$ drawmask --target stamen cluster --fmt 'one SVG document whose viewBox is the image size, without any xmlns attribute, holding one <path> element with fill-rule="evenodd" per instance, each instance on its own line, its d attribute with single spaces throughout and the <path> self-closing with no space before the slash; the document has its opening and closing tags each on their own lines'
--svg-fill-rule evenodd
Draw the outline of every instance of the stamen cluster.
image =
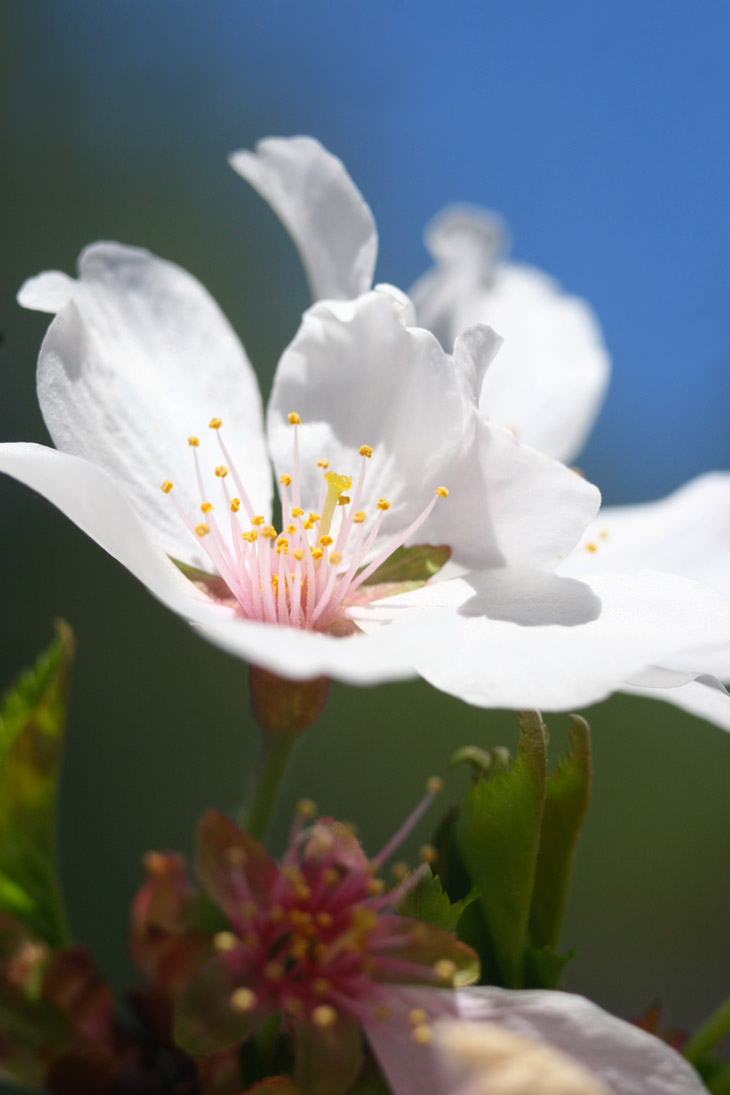
<svg viewBox="0 0 730 1095">
<path fill-rule="evenodd" d="M 292 473 L 282 473 L 278 481 L 283 525 L 279 532 L 265 515 L 256 513 L 239 474 L 230 457 L 221 434 L 222 421 L 218 416 L 211 419 L 208 427 L 215 431 L 224 461 L 213 469 L 226 518 L 219 521 L 207 490 L 198 454 L 199 438 L 192 434 L 187 441 L 192 451 L 202 519 L 194 521 L 177 502 L 170 479 L 162 481 L 161 490 L 171 498 L 188 530 L 196 537 L 212 563 L 214 571 L 224 580 L 241 613 L 249 619 L 307 629 L 327 630 L 358 589 L 396 549 L 402 545 L 429 516 L 438 498 L 448 496 L 448 490 L 440 485 L 420 516 L 386 545 L 366 566 L 390 503 L 385 497 L 377 500 L 377 512 L 366 534 L 367 514 L 360 507 L 367 463 L 374 453 L 370 444 L 359 447 L 360 473 L 352 496 L 352 476 L 331 471 L 327 459 L 316 461 L 323 474 L 315 510 L 305 510 L 302 505 L 298 429 L 301 417 L 294 411 L 288 415 L 293 431 Z M 238 493 L 232 495 L 228 485 L 229 475 Z"/>
</svg>

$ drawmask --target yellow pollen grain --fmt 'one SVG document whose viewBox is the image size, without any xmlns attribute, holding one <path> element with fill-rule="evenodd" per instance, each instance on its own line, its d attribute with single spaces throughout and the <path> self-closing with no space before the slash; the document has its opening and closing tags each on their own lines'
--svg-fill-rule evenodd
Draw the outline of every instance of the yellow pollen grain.
<svg viewBox="0 0 730 1095">
<path fill-rule="evenodd" d="M 423 844 L 419 850 L 419 858 L 421 862 L 431 865 L 435 862 L 438 857 L 437 849 L 432 844 Z"/>
<path fill-rule="evenodd" d="M 309 951 L 309 941 L 303 936 L 295 936 L 292 940 L 289 950 L 290 955 L 295 961 L 300 961 L 306 957 Z"/>
<path fill-rule="evenodd" d="M 197 535 L 201 538 L 206 535 L 210 533 L 210 526 L 205 522 L 201 522 L 196 526 L 195 531 Z"/>
<path fill-rule="evenodd" d="M 208 424 L 209 428 L 217 430 L 221 428 L 222 424 L 222 419 L 214 415 L 210 420 Z"/>
<path fill-rule="evenodd" d="M 282 473 L 279 480 L 282 485 L 287 486 L 291 485 L 292 480 L 291 476 L 287 473 Z"/>
<path fill-rule="evenodd" d="M 328 468 L 329 464 L 329 460 L 325 459 L 319 459 L 317 462 L 317 466 L 324 469 Z"/>
<path fill-rule="evenodd" d="M 325 928 L 331 927 L 333 924 L 333 918 L 331 914 L 325 911 L 317 913 L 315 919 L 318 926 Z"/>
<path fill-rule="evenodd" d="M 372 896 L 377 896 L 383 893 L 385 886 L 383 879 L 379 878 L 373 878 L 368 880 L 367 887 L 368 893 Z"/>
<path fill-rule="evenodd" d="M 236 513 L 239 511 L 241 504 L 240 499 L 236 497 L 231 499 L 230 506 L 231 512 Z"/>
<path fill-rule="evenodd" d="M 240 987 L 233 992 L 230 998 L 230 1005 L 233 1010 L 238 1012 L 245 1013 L 252 1011 L 256 1005 L 257 1001 L 256 995 L 250 988 L 244 987 Z"/>
<path fill-rule="evenodd" d="M 438 486 L 435 491 L 435 494 L 441 497 L 449 497 L 449 490 L 444 486 Z"/>
<path fill-rule="evenodd" d="M 437 776 L 432 776 L 427 780 L 426 789 L 429 794 L 438 794 L 443 788 L 443 779 Z"/>
<path fill-rule="evenodd" d="M 422 1024 L 412 1029 L 412 1040 L 418 1045 L 427 1045 L 431 1043 L 433 1039 L 433 1030 L 428 1024 Z"/>
<path fill-rule="evenodd" d="M 328 535 L 324 535 L 319 538 L 319 542 L 322 547 L 326 547 L 330 546 L 333 542 L 333 538 Z"/>
<path fill-rule="evenodd" d="M 164 494 L 168 494 L 173 488 L 173 483 L 169 479 L 165 479 L 161 484 L 160 488 Z"/>
<path fill-rule="evenodd" d="M 225 478 L 228 474 L 228 468 L 224 465 L 218 465 L 215 469 L 215 475 L 220 478 Z"/>
<path fill-rule="evenodd" d="M 366 515 L 365 511 L 360 510 L 356 511 L 352 518 L 353 523 L 356 524 L 362 523 L 365 519 Z"/>
<path fill-rule="evenodd" d="M 280 962 L 270 961 L 264 967 L 264 976 L 268 981 L 277 982 L 283 980 L 285 974 L 285 970 L 283 966 Z"/>
<path fill-rule="evenodd" d="M 330 1005 L 322 1004 L 313 1009 L 311 1016 L 311 1020 L 313 1024 L 321 1029 L 327 1029 L 332 1027 L 336 1024 L 338 1017 L 336 1010 Z"/>
<path fill-rule="evenodd" d="M 348 496 L 343 494 L 338 498 L 337 502 L 338 506 L 343 506 L 348 504 L 351 502 L 351 498 Z"/>
<path fill-rule="evenodd" d="M 323 880 L 326 885 L 334 885 L 339 882 L 340 878 L 339 872 L 334 868 L 327 868 L 323 873 Z"/>
<path fill-rule="evenodd" d="M 213 504 L 209 502 L 203 502 L 200 507 L 201 512 L 207 513 L 213 510 Z"/>
<path fill-rule="evenodd" d="M 278 575 L 273 575 L 271 578 L 271 584 L 275 591 L 277 591 L 279 583 Z"/>
<path fill-rule="evenodd" d="M 312 556 L 316 561 L 322 558 L 324 553 L 321 548 L 312 548 L 311 551 Z"/>
<path fill-rule="evenodd" d="M 375 1007 L 373 1012 L 376 1019 L 383 1021 L 388 1020 L 392 1014 L 392 1010 L 388 1004 L 380 1001 Z"/>
<path fill-rule="evenodd" d="M 291 516 L 294 518 L 298 518 L 302 516 L 304 512 L 301 507 L 293 507 L 291 511 Z"/>
<path fill-rule="evenodd" d="M 593 541 L 586 543 L 585 548 L 587 552 L 594 553 L 598 550 L 597 544 Z"/>
<path fill-rule="evenodd" d="M 230 931 L 220 931 L 213 936 L 213 946 L 216 951 L 223 952 L 232 950 L 236 945 L 237 939 L 234 933 Z"/>
<path fill-rule="evenodd" d="M 308 520 L 313 523 L 315 523 L 320 520 L 320 514 L 310 511 L 308 515 Z"/>
<path fill-rule="evenodd" d="M 373 449 L 370 445 L 364 444 L 359 447 L 359 454 L 364 457 L 371 458 L 373 454 Z"/>
<path fill-rule="evenodd" d="M 413 1008 L 409 1013 L 408 1019 L 411 1026 L 416 1027 L 428 1022 L 429 1017 L 426 1011 L 422 1008 Z"/>
<path fill-rule="evenodd" d="M 302 548 L 297 548 L 292 551 L 292 555 L 297 561 L 301 561 L 304 557 L 304 552 Z"/>
<path fill-rule="evenodd" d="M 342 553 L 334 551 L 329 554 L 328 558 L 330 563 L 334 565 L 338 565 L 342 560 Z"/>
<path fill-rule="evenodd" d="M 199 447 L 199 438 L 195 435 L 189 435 L 187 439 L 189 446 L 194 447 Z"/>
<path fill-rule="evenodd" d="M 433 965 L 433 970 L 437 978 L 444 983 L 451 983 L 457 971 L 457 966 L 452 960 L 446 959 L 440 959 Z"/>
<path fill-rule="evenodd" d="M 272 525 L 263 525 L 261 528 L 261 535 L 266 539 L 275 539 L 277 535 L 275 527 Z"/>
<path fill-rule="evenodd" d="M 300 424 L 301 420 L 300 415 L 296 412 L 290 412 L 288 415 L 288 420 L 291 425 L 296 425 Z"/>
<path fill-rule="evenodd" d="M 315 995 L 319 996 L 323 996 L 327 994 L 331 987 L 330 983 L 325 977 L 318 977 L 313 980 L 312 985 L 312 989 Z"/>
<path fill-rule="evenodd" d="M 391 504 L 388 500 L 384 498 L 380 498 L 377 503 L 377 507 L 382 511 L 386 511 L 390 508 Z"/>
</svg>

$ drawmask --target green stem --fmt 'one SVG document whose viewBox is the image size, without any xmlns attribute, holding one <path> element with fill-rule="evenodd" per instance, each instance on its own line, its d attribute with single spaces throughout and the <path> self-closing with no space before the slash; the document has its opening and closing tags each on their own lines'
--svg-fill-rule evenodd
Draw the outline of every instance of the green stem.
<svg viewBox="0 0 730 1095">
<path fill-rule="evenodd" d="M 730 1095 L 730 1067 L 709 1082 L 708 1088 L 712 1095 Z"/>
<path fill-rule="evenodd" d="M 263 840 L 275 805 L 276 800 L 297 736 L 293 734 L 263 732 L 261 750 L 257 767 L 247 791 L 243 813 L 243 825 L 247 832 L 257 840 Z"/>
<path fill-rule="evenodd" d="M 730 1033 L 730 998 L 728 998 L 709 1018 L 689 1040 L 684 1048 L 684 1057 L 696 1066 L 705 1054 Z"/>
</svg>

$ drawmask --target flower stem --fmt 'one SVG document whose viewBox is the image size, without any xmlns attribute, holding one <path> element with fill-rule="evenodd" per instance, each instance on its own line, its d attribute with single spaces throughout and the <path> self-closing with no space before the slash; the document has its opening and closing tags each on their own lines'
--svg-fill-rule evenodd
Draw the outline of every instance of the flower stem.
<svg viewBox="0 0 730 1095">
<path fill-rule="evenodd" d="M 720 1006 L 688 1041 L 684 1048 L 684 1055 L 688 1061 L 696 1065 L 707 1052 L 730 1033 L 730 997 L 720 1005 Z"/>
<path fill-rule="evenodd" d="M 257 766 L 247 790 L 243 811 L 243 826 L 249 834 L 259 841 L 265 836 L 287 766 L 298 736 L 292 734 L 281 734 L 262 731 L 261 748 Z"/>
</svg>

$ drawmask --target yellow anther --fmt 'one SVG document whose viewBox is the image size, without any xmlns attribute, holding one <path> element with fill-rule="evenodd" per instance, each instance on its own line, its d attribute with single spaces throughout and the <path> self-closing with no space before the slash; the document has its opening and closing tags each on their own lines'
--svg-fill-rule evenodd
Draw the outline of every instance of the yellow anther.
<svg viewBox="0 0 730 1095">
<path fill-rule="evenodd" d="M 381 1001 L 374 1006 L 374 1015 L 378 1020 L 385 1021 L 391 1018 L 392 1010 L 389 1005 Z"/>
<path fill-rule="evenodd" d="M 297 561 L 301 561 L 304 557 L 304 552 L 301 548 L 297 548 L 292 551 L 292 555 Z"/>
<path fill-rule="evenodd" d="M 295 412 L 290 412 L 288 415 L 288 422 L 292 425 L 300 424 L 301 420 L 300 415 Z"/>
<path fill-rule="evenodd" d="M 266 539 L 275 539 L 277 534 L 274 525 L 263 525 L 261 528 L 261 535 Z"/>
<path fill-rule="evenodd" d="M 598 549 L 596 542 L 588 542 L 585 546 L 586 550 L 591 553 L 595 553 Z"/>
<path fill-rule="evenodd" d="M 225 478 L 228 474 L 228 468 L 224 465 L 218 465 L 215 469 L 215 475 L 220 478 Z"/>
<path fill-rule="evenodd" d="M 232 513 L 236 513 L 239 511 L 241 503 L 239 498 L 235 497 L 231 499 L 230 508 Z"/>
<path fill-rule="evenodd" d="M 340 875 L 336 868 L 327 868 L 323 873 L 323 880 L 326 885 L 334 885 L 338 883 L 340 879 Z"/>
<path fill-rule="evenodd" d="M 295 518 L 302 516 L 304 512 L 301 507 L 293 507 L 291 511 L 291 516 Z"/>
<path fill-rule="evenodd" d="M 370 445 L 364 444 L 359 448 L 359 454 L 367 458 L 371 458 L 373 453 L 373 449 Z"/>
<path fill-rule="evenodd" d="M 213 504 L 209 502 L 203 502 L 200 507 L 201 512 L 208 513 L 214 509 Z"/>
<path fill-rule="evenodd" d="M 287 486 L 291 485 L 292 480 L 291 476 L 287 473 L 282 473 L 279 480 L 282 485 Z"/>
<path fill-rule="evenodd" d="M 338 506 L 343 506 L 348 504 L 351 502 L 351 498 L 349 496 L 342 494 L 338 499 Z"/>
<path fill-rule="evenodd" d="M 317 466 L 322 468 L 324 469 L 328 468 L 330 462 L 326 459 L 319 459 L 317 462 Z"/>
<path fill-rule="evenodd" d="M 215 429 L 217 430 L 221 428 L 222 424 L 222 419 L 215 416 L 210 419 L 209 424 L 209 428 Z"/>
<path fill-rule="evenodd" d="M 402 882 L 409 873 L 410 871 L 410 865 L 404 861 L 397 861 L 391 866 L 390 871 L 391 875 L 396 882 Z"/>
<path fill-rule="evenodd" d="M 274 574 L 271 578 L 271 583 L 275 591 L 278 591 L 278 587 L 279 583 L 278 575 Z"/>
<path fill-rule="evenodd" d="M 305 958 L 309 952 L 309 941 L 303 936 L 295 936 L 292 940 L 289 949 L 289 954 L 295 961 L 299 961 Z"/>
<path fill-rule="evenodd" d="M 187 438 L 189 446 L 194 447 L 199 447 L 199 438 L 195 435 L 191 435 Z"/>
<path fill-rule="evenodd" d="M 314 526 L 314 522 L 310 520 L 308 520 L 303 523 L 303 528 L 308 531 L 312 529 Z"/>
<path fill-rule="evenodd" d="M 322 1029 L 326 1029 L 330 1028 L 336 1024 L 338 1017 L 336 1010 L 331 1005 L 323 1004 L 314 1008 L 311 1014 L 311 1020 L 314 1025 Z"/>
<path fill-rule="evenodd" d="M 249 543 L 253 543 L 258 537 L 258 533 L 256 529 L 252 529 L 250 530 L 244 531 L 241 535 L 243 539 Z"/>
<path fill-rule="evenodd" d="M 427 781 L 426 788 L 428 793 L 433 794 L 438 794 L 443 788 L 443 779 L 437 776 L 432 776 Z"/>
<path fill-rule="evenodd" d="M 210 529 L 209 525 L 205 522 L 201 522 L 196 526 L 195 531 L 197 535 L 201 538 L 209 533 Z"/>
<path fill-rule="evenodd" d="M 308 520 L 313 523 L 315 523 L 320 520 L 320 514 L 310 511 L 308 515 Z"/>
<path fill-rule="evenodd" d="M 434 973 L 439 981 L 446 983 L 452 983 L 457 970 L 457 966 L 452 960 L 446 959 L 440 959 L 434 964 L 433 969 Z"/>
<path fill-rule="evenodd" d="M 319 537 L 319 542 L 322 547 L 326 547 L 330 546 L 333 542 L 333 538 L 328 535 L 324 535 Z"/>
<path fill-rule="evenodd" d="M 412 1009 L 409 1013 L 408 1019 L 411 1026 L 415 1027 L 428 1022 L 429 1017 L 426 1011 L 422 1008 L 417 1008 Z"/>
<path fill-rule="evenodd" d="M 332 551 L 334 552 L 330 552 L 328 558 L 330 563 L 334 565 L 338 565 L 342 560 L 342 552 Z"/>
<path fill-rule="evenodd" d="M 251 519 L 251 524 L 255 526 L 261 526 L 265 524 L 265 517 L 262 515 L 254 515 Z"/>
<path fill-rule="evenodd" d="M 290 523 L 287 527 L 287 531 L 290 535 L 294 535 L 297 531 L 296 525 L 292 523 Z"/>
<path fill-rule="evenodd" d="M 311 552 L 313 559 L 318 560 L 322 558 L 324 553 L 321 548 L 311 548 Z"/>
<path fill-rule="evenodd" d="M 368 880 L 367 886 L 368 892 L 371 896 L 377 896 L 383 893 L 385 886 L 383 879 L 379 878 L 372 878 Z"/>
<path fill-rule="evenodd" d="M 331 927 L 334 921 L 332 916 L 329 912 L 324 911 L 316 914 L 315 920 L 318 926 L 325 928 Z"/>
<path fill-rule="evenodd" d="M 155 851 L 151 851 L 144 854 L 142 862 L 148 873 L 156 875 L 161 875 L 166 873 L 167 867 L 167 858 L 162 854 Z"/>
<path fill-rule="evenodd" d="M 435 494 L 442 497 L 449 497 L 449 490 L 444 486 L 438 486 L 435 491 Z"/>
<path fill-rule="evenodd" d="M 233 932 L 229 931 L 220 931 L 213 936 L 213 946 L 216 951 L 221 952 L 232 950 L 237 945 L 237 938 Z"/>
<path fill-rule="evenodd" d="M 313 800 L 308 798 L 303 798 L 297 803 L 296 812 L 299 818 L 303 820 L 309 820 L 315 817 L 317 812 L 317 807 Z"/>
<path fill-rule="evenodd" d="M 438 857 L 437 849 L 432 844 L 423 844 L 419 850 L 419 857 L 420 861 L 429 865 L 434 863 Z"/>
<path fill-rule="evenodd" d="M 362 523 L 365 519 L 366 515 L 365 511 L 359 510 L 355 512 L 352 518 L 354 524 Z"/>
<path fill-rule="evenodd" d="M 164 494 L 168 494 L 173 488 L 173 483 L 169 479 L 165 479 L 162 483 L 160 488 Z"/>
<path fill-rule="evenodd" d="M 277 549 L 284 547 L 288 547 L 289 541 L 287 537 L 282 533 L 277 538 L 277 544 L 276 542 Z"/>
<path fill-rule="evenodd" d="M 378 919 L 377 914 L 369 906 L 362 905 L 352 907 L 350 915 L 350 921 L 353 928 L 360 932 L 368 932 L 376 926 Z"/>
<path fill-rule="evenodd" d="M 273 982 L 278 982 L 284 979 L 285 969 L 281 962 L 271 961 L 265 964 L 263 972 L 266 979 Z"/>
<path fill-rule="evenodd" d="M 257 1002 L 256 994 L 248 987 L 240 987 L 233 992 L 230 998 L 230 1005 L 233 1010 L 238 1012 L 245 1013 L 252 1011 L 255 1007 Z"/>
<path fill-rule="evenodd" d="M 427 1045 L 431 1043 L 433 1039 L 433 1029 L 427 1024 L 421 1024 L 413 1028 L 412 1033 L 412 1040 L 418 1045 Z"/>
<path fill-rule="evenodd" d="M 312 989 L 315 995 L 322 996 L 326 995 L 329 991 L 331 987 L 330 982 L 324 977 L 314 978 L 312 985 Z"/>
<path fill-rule="evenodd" d="M 385 498 L 380 498 L 377 503 L 377 507 L 382 511 L 387 511 L 390 507 L 391 503 Z"/>
</svg>

